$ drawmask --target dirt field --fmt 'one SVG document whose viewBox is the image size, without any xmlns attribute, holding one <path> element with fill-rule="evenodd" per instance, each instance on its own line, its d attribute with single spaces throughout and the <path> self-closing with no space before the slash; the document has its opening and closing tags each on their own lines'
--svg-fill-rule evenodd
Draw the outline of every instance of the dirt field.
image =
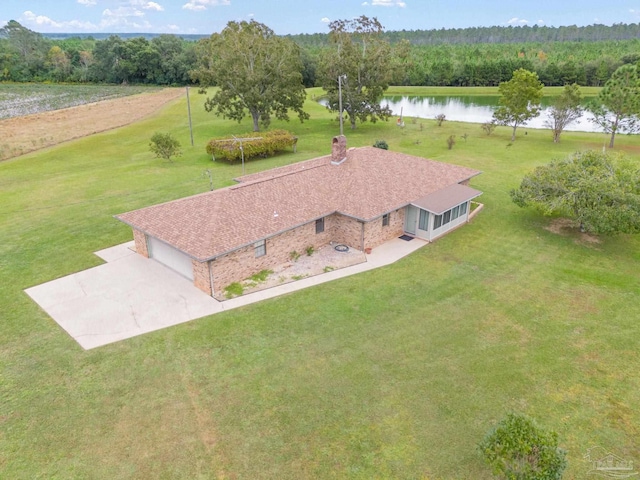
<svg viewBox="0 0 640 480">
<path fill-rule="evenodd" d="M 153 113 L 169 102 L 178 98 L 185 93 L 183 88 L 168 88 L 157 92 L 140 94 L 58 110 L 4 120 L 0 120 L 0 160 L 4 160 L 67 141 L 119 127 L 138 121 Z"/>
</svg>

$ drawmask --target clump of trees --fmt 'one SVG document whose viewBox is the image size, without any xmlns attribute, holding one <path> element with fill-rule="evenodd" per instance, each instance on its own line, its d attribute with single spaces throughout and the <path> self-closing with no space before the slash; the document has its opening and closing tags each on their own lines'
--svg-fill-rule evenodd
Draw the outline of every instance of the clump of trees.
<svg viewBox="0 0 640 480">
<path fill-rule="evenodd" d="M 562 215 L 575 220 L 579 225 L 581 231 L 595 234 L 640 233 L 640 172 L 636 166 L 624 160 L 605 153 L 593 151 L 577 152 L 566 159 L 538 167 L 524 177 L 519 187 L 510 192 L 513 202 L 520 207 L 533 207 L 546 215 Z"/>
<path fill-rule="evenodd" d="M 223 138 L 213 139 L 208 142 L 206 148 L 207 153 L 213 157 L 215 161 L 220 160 L 232 163 L 245 159 L 271 156 L 288 148 L 296 148 L 298 138 L 286 130 L 274 130 L 263 133 L 260 137 L 256 137 L 251 134 L 229 138 Z"/>
<path fill-rule="evenodd" d="M 382 38 L 383 27 L 376 18 L 370 19 L 364 16 L 351 20 L 337 20 L 329 24 L 331 31 L 329 35 L 330 46 L 321 54 L 320 73 L 321 85 L 327 93 L 328 108 L 342 116 L 340 105 L 347 115 L 352 129 L 356 129 L 356 122 L 387 120 L 392 113 L 389 107 L 379 105 L 384 93 L 388 89 L 393 73 L 391 49 L 389 42 Z"/>
<path fill-rule="evenodd" d="M 575 84 L 565 86 L 561 95 L 555 99 L 550 111 L 547 119 L 544 124 L 553 131 L 553 142 L 558 144 L 561 134 L 567 126 L 581 117 L 583 110 L 581 104 L 582 98 L 579 86 Z"/>
<path fill-rule="evenodd" d="M 547 430 L 539 426 L 530 418 L 521 414 L 510 413 L 492 429 L 478 445 L 481 454 L 485 461 L 492 469 L 494 474 L 506 479 L 519 480 L 560 480 L 567 465 L 566 452 L 558 446 L 558 436 L 556 432 Z"/>
<path fill-rule="evenodd" d="M 499 92 L 501 96 L 499 100 L 499 106 L 495 111 L 493 117 L 496 123 L 512 127 L 512 131 L 511 142 L 515 141 L 517 127 L 524 124 L 529 120 L 539 115 L 540 111 L 540 104 L 543 94 L 543 85 L 539 80 L 537 74 L 523 69 L 519 69 L 514 72 L 510 81 L 500 83 L 499 88 Z"/>
<path fill-rule="evenodd" d="M 635 133 L 639 130 L 640 102 L 640 79 L 638 75 L 638 69 L 636 65 L 625 65 L 617 69 L 598 94 L 597 101 L 591 105 L 591 110 L 594 115 L 594 122 L 603 128 L 605 132 L 610 134 L 609 148 L 613 149 L 616 133 Z"/>
<path fill-rule="evenodd" d="M 155 154 L 157 158 L 162 158 L 168 161 L 172 161 L 171 157 L 182 155 L 180 142 L 170 133 L 155 132 L 150 140 L 149 148 L 151 152 Z"/>
<path fill-rule="evenodd" d="M 290 40 L 276 36 L 274 32 L 265 25 L 253 20 L 249 22 L 229 22 L 220 34 L 214 34 L 208 39 L 202 41 L 199 46 L 199 67 L 193 71 L 193 79 L 200 83 L 201 93 L 206 93 L 208 86 L 218 86 L 214 96 L 206 98 L 205 107 L 206 111 L 215 111 L 218 115 L 240 122 L 248 113 L 252 119 L 254 131 L 258 132 L 261 126 L 268 128 L 272 115 L 281 120 L 289 120 L 289 110 L 296 112 L 301 122 L 310 117 L 302 108 L 306 95 L 302 79 L 302 62 L 299 47 Z"/>
</svg>

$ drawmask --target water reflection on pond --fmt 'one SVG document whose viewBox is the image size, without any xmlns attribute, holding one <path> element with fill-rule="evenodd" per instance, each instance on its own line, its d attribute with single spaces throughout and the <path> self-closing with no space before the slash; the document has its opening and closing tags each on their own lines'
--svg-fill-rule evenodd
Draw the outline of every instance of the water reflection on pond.
<svg viewBox="0 0 640 480">
<path fill-rule="evenodd" d="M 444 114 L 447 120 L 477 123 L 484 123 L 492 120 L 493 112 L 498 105 L 499 96 L 390 96 L 384 98 L 381 103 L 390 107 L 395 116 L 414 117 L 433 119 L 436 115 Z M 585 112 L 582 117 L 568 126 L 565 130 L 592 132 L 602 132 L 601 128 L 589 120 L 593 117 L 591 113 Z M 543 124 L 548 117 L 549 106 L 552 101 L 548 96 L 542 99 L 542 110 L 539 116 L 529 121 L 525 126 L 529 128 L 548 128 Z"/>
</svg>

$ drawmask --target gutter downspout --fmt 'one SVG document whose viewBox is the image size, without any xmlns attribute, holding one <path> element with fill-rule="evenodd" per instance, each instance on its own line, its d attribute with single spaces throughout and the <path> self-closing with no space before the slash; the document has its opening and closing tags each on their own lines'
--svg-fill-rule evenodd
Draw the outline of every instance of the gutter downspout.
<svg viewBox="0 0 640 480">
<path fill-rule="evenodd" d="M 213 280 L 212 263 L 213 260 L 211 260 L 207 262 L 210 280 L 211 294 L 212 298 L 214 295 L 214 284 Z"/>
<path fill-rule="evenodd" d="M 360 222 L 361 224 L 361 251 L 364 251 L 365 247 L 364 243 L 365 239 L 365 224 L 364 222 Z"/>
</svg>

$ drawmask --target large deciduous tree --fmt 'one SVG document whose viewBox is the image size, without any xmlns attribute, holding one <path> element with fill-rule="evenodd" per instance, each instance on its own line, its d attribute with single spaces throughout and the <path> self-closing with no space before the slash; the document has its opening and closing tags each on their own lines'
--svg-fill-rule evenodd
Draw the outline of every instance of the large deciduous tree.
<svg viewBox="0 0 640 480">
<path fill-rule="evenodd" d="M 356 129 L 356 120 L 375 122 L 379 119 L 387 119 L 392 113 L 389 107 L 379 105 L 384 93 L 388 87 L 394 71 L 389 43 L 381 36 L 383 28 L 376 18 L 370 19 L 364 16 L 351 20 L 337 20 L 329 24 L 331 31 L 329 35 L 330 48 L 325 51 L 321 59 L 321 85 L 327 93 L 329 110 L 339 113 L 339 86 L 341 87 L 343 111 L 347 113 L 352 129 Z"/>
<path fill-rule="evenodd" d="M 561 134 L 567 126 L 581 117 L 583 110 L 581 104 L 582 98 L 579 86 L 575 83 L 571 85 L 565 85 L 564 89 L 561 95 L 557 97 L 551 107 L 547 118 L 543 124 L 552 130 L 554 143 L 558 143 L 560 139 Z"/>
<path fill-rule="evenodd" d="M 634 65 L 627 64 L 620 67 L 615 71 L 599 93 L 596 102 L 591 105 L 590 109 L 594 115 L 593 122 L 602 127 L 605 132 L 611 134 L 608 148 L 613 148 L 616 132 L 633 133 L 638 131 L 638 123 L 640 112 L 640 80 L 638 76 L 638 68 Z"/>
<path fill-rule="evenodd" d="M 540 111 L 540 104 L 542 96 L 543 84 L 540 82 L 536 73 L 520 68 L 514 72 L 510 81 L 499 83 L 499 92 L 501 96 L 499 100 L 499 106 L 495 111 L 493 116 L 497 123 L 512 127 L 512 134 L 511 141 L 515 141 L 516 131 L 517 127 L 524 124 L 529 120 L 539 115 Z"/>
<path fill-rule="evenodd" d="M 200 67 L 192 72 L 193 79 L 199 81 L 202 92 L 206 92 L 207 88 L 213 86 L 218 87 L 213 97 L 208 97 L 205 102 L 205 109 L 227 118 L 240 121 L 248 114 L 253 118 L 253 131 L 259 131 L 261 125 L 265 127 L 269 125 L 272 115 L 281 120 L 289 120 L 288 110 L 296 111 L 301 122 L 310 117 L 302 108 L 306 95 L 302 79 L 303 67 L 299 47 L 291 40 L 276 36 L 272 30 L 265 25 L 253 20 L 249 22 L 229 22 L 222 32 L 202 41 L 199 46 L 199 61 Z"/>
<path fill-rule="evenodd" d="M 555 161 L 547 165 L 538 167 L 523 178 L 520 187 L 510 192 L 512 200 L 520 207 L 533 206 L 546 215 L 557 214 L 564 215 L 577 221 L 582 231 L 599 234 L 630 233 L 640 233 L 640 171 L 632 163 L 622 160 L 617 160 L 605 153 L 593 151 L 578 152 L 563 161 Z"/>
</svg>

